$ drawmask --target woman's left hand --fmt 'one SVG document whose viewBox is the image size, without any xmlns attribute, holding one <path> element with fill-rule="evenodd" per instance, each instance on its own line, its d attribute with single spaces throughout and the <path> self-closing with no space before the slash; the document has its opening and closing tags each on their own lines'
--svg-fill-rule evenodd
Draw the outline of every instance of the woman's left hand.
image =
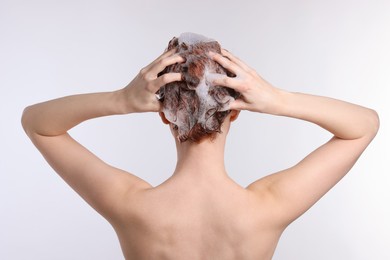
<svg viewBox="0 0 390 260">
<path fill-rule="evenodd" d="M 181 81 L 182 77 L 181 73 L 167 73 L 157 77 L 158 73 L 164 70 L 168 66 L 177 63 L 184 62 L 184 58 L 175 53 L 175 49 L 164 52 L 163 54 L 147 66 L 141 69 L 137 76 L 122 90 L 126 102 L 125 106 L 128 113 L 133 112 L 157 112 L 161 110 L 161 102 L 158 101 L 156 97 L 156 93 L 163 85 L 176 81 Z"/>
</svg>

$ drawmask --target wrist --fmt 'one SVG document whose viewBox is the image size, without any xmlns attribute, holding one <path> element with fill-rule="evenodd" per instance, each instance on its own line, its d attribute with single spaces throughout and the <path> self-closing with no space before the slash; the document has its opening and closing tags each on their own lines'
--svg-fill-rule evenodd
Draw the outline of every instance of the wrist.
<svg viewBox="0 0 390 260">
<path fill-rule="evenodd" d="M 118 114 L 127 114 L 132 113 L 134 109 L 133 109 L 131 105 L 128 101 L 126 90 L 126 88 L 124 88 L 112 92 L 113 96 L 114 103 Z"/>
<path fill-rule="evenodd" d="M 297 95 L 300 93 L 291 92 L 283 90 L 279 90 L 279 99 L 278 106 L 277 115 L 282 116 L 293 117 L 296 112 L 295 110 L 296 106 L 300 104 L 298 103 L 297 105 L 296 101 Z"/>
<path fill-rule="evenodd" d="M 288 114 L 289 108 L 289 104 L 292 98 L 293 94 L 293 93 L 277 88 L 273 87 L 271 91 L 270 92 L 270 102 L 268 102 L 269 105 L 261 112 L 273 115 L 284 116 Z"/>
</svg>

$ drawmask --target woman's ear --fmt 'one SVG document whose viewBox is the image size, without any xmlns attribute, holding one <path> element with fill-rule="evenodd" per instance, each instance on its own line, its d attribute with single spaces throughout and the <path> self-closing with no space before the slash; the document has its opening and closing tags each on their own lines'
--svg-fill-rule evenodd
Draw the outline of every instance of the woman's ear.
<svg viewBox="0 0 390 260">
<path fill-rule="evenodd" d="M 230 115 L 230 122 L 231 122 L 235 121 L 238 117 L 240 113 L 240 110 L 231 110 Z"/>
<path fill-rule="evenodd" d="M 163 112 L 159 112 L 159 114 L 163 123 L 166 124 L 170 124 L 170 123 L 166 118 L 164 113 Z"/>
</svg>

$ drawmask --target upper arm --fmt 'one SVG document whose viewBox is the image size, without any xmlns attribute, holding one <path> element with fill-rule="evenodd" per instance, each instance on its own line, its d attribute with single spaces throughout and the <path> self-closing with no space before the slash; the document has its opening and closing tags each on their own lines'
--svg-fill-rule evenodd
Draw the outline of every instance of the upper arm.
<svg viewBox="0 0 390 260">
<path fill-rule="evenodd" d="M 150 185 L 141 179 L 131 174 L 113 167 L 105 163 L 84 147 L 73 139 L 68 133 L 57 136 L 43 136 L 36 134 L 32 134 L 31 138 L 33 142 L 54 170 L 89 204 L 105 218 L 110 219 L 121 213 L 128 194 L 137 190 L 150 187 Z"/>
<path fill-rule="evenodd" d="M 352 140 L 346 140 L 334 137 L 326 143 L 314 151 L 296 165 L 290 168 L 274 174 L 265 177 L 249 185 L 248 189 L 257 192 L 261 191 L 267 193 L 271 203 L 270 207 L 274 209 L 280 217 L 280 221 L 287 225 L 293 221 L 307 210 L 314 204 L 342 178 L 347 174 L 372 139 L 372 137 L 366 136 L 361 138 Z"/>
</svg>

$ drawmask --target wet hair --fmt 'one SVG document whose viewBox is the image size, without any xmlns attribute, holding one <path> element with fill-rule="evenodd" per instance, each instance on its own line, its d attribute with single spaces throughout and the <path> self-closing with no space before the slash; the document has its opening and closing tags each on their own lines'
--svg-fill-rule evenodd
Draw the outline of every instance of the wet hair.
<svg viewBox="0 0 390 260">
<path fill-rule="evenodd" d="M 164 115 L 178 133 L 178 141 L 183 142 L 189 140 L 193 142 L 198 142 L 205 137 L 215 138 L 216 134 L 221 132 L 221 126 L 224 120 L 229 113 L 228 106 L 229 102 L 239 96 L 237 92 L 226 87 L 213 85 L 210 81 L 212 74 L 221 74 L 231 76 L 235 76 L 209 57 L 207 54 L 210 51 L 221 53 L 221 48 L 218 42 L 200 35 L 192 33 L 182 33 L 179 38 L 175 37 L 169 41 L 168 50 L 175 48 L 177 53 L 186 60 L 183 63 L 170 65 L 157 75 L 159 76 L 166 73 L 177 72 L 182 74 L 182 81 L 173 82 L 165 85 L 156 93 L 159 99 L 162 103 Z"/>
</svg>

